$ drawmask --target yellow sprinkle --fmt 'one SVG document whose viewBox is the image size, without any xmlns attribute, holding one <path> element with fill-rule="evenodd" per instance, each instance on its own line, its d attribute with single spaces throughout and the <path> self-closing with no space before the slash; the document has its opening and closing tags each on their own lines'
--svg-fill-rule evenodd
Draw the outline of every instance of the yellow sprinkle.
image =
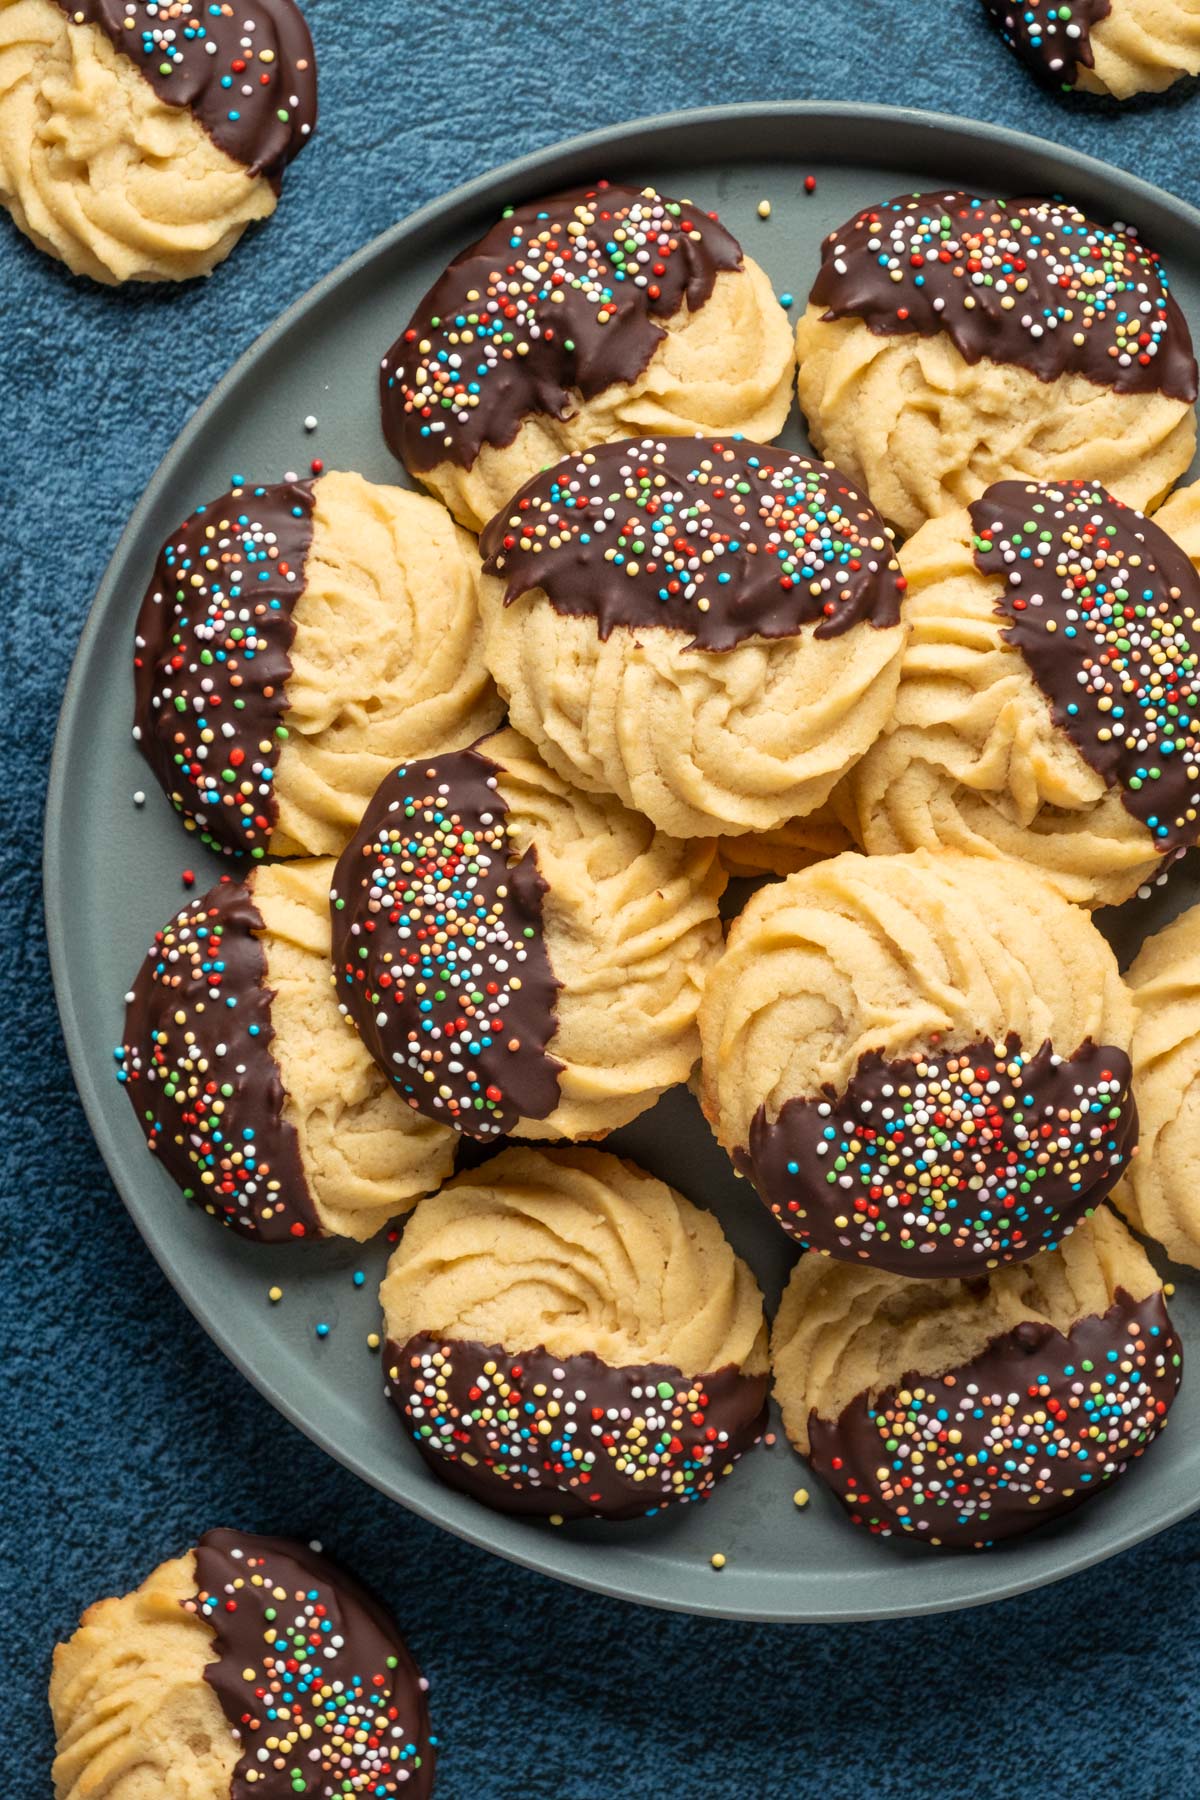
<svg viewBox="0 0 1200 1800">
<path fill-rule="evenodd" d="M 802 1487 L 797 1489 L 793 1496 L 793 1502 L 797 1508 L 802 1508 L 809 1503 L 810 1496 L 808 1490 Z"/>
<path fill-rule="evenodd" d="M 378 1333 L 373 1332 L 367 1335 L 367 1344 L 369 1349 L 376 1352 L 380 1346 L 380 1337 Z"/>
<path fill-rule="evenodd" d="M 757 210 L 759 217 L 765 219 L 770 217 L 772 209 L 771 202 L 767 199 L 763 199 L 758 203 Z"/>
<path fill-rule="evenodd" d="M 1175 1284 L 1169 1282 L 1164 1284 L 1163 1291 L 1164 1295 L 1169 1298 L 1175 1294 Z"/>
<path fill-rule="evenodd" d="M 722 1553 L 718 1552 L 713 1554 L 710 1560 L 712 1567 L 716 1570 L 722 1569 L 726 1563 L 726 1556 Z"/>
<path fill-rule="evenodd" d="M 268 1292 L 268 1297 L 271 1303 L 277 1303 L 282 1299 L 283 1291 L 281 1287 L 277 1286 L 272 1286 Z"/>
<path fill-rule="evenodd" d="M 549 1518 L 551 1526 L 559 1527 L 563 1525 L 564 1519 L 562 1515 L 558 1514 L 551 1514 Z"/>
</svg>

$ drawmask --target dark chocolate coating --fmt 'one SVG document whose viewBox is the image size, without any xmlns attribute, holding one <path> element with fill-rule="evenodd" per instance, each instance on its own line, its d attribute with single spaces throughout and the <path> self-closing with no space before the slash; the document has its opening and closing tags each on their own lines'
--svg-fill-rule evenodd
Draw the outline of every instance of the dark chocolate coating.
<svg viewBox="0 0 1200 1800">
<path fill-rule="evenodd" d="M 268 1243 L 322 1235 L 304 1171 L 297 1132 L 283 1117 L 285 1090 L 270 1046 L 274 1036 L 265 952 L 258 936 L 264 921 L 245 883 L 225 879 L 201 898 L 189 903 L 156 938 L 136 976 L 126 1008 L 124 1045 L 117 1052 L 119 1072 L 149 1145 L 188 1199 L 245 1237 Z"/>
<path fill-rule="evenodd" d="M 816 638 L 837 636 L 864 622 L 883 629 L 898 624 L 904 580 L 892 552 L 891 535 L 873 508 L 839 471 L 788 452 L 737 439 L 645 439 L 605 444 L 535 475 L 491 522 L 480 539 L 487 574 L 506 577 L 505 604 L 538 587 L 561 614 L 595 618 L 602 640 L 618 627 L 660 627 L 689 635 L 691 648 L 724 652 L 750 637 L 783 638 L 816 621 Z"/>
<path fill-rule="evenodd" d="M 446 460 L 469 470 L 484 445 L 509 446 L 529 414 L 569 417 L 579 402 L 639 378 L 666 334 L 663 324 L 685 304 L 694 313 L 710 298 L 718 273 L 742 268 L 742 249 L 713 215 L 645 189 L 602 183 L 511 208 L 492 229 L 448 266 L 382 361 L 381 399 L 384 434 L 392 451 L 412 473 L 426 472 Z"/>
<path fill-rule="evenodd" d="M 874 1399 L 861 1394 L 832 1422 L 810 1415 L 810 1466 L 841 1500 L 854 1522 L 881 1536 L 897 1536 L 947 1549 L 981 1549 L 1071 1512 L 1140 1457 L 1162 1428 L 1181 1379 L 1182 1355 L 1160 1290 L 1137 1302 L 1120 1289 L 1108 1312 L 1076 1322 L 1066 1335 L 1040 1320 L 1031 1320 L 995 1339 L 970 1363 L 932 1379 L 915 1370 Z"/>
<path fill-rule="evenodd" d="M 810 301 L 825 308 L 825 319 L 859 317 L 876 335 L 946 336 L 970 365 L 984 359 L 1022 367 L 1045 383 L 1072 372 L 1120 392 L 1159 392 L 1189 404 L 1197 397 L 1197 367 L 1187 323 L 1173 296 L 1159 256 L 1140 242 L 1131 228 L 1100 227 L 1060 200 L 976 198 L 962 191 L 903 196 L 867 209 L 826 238 Z"/>
<path fill-rule="evenodd" d="M 1111 0 L 1059 0 L 982 0 L 985 8 L 996 24 L 1005 43 L 1046 83 L 1067 91 L 1075 85 L 1078 67 L 1094 68 L 1094 54 L 1090 37 L 1091 27 L 1111 14 Z"/>
<path fill-rule="evenodd" d="M 341 1800 L 348 1794 L 426 1800 L 433 1790 L 436 1739 L 430 1737 L 426 1686 L 393 1620 L 380 1601 L 333 1561 L 299 1542 L 216 1529 L 203 1535 L 195 1550 L 197 1597 L 186 1605 L 213 1629 L 217 1654 L 203 1671 L 242 1750 L 230 1784 L 230 1800 Z"/>
<path fill-rule="evenodd" d="M 517 858 L 506 825 L 507 807 L 497 781 L 503 770 L 475 748 L 414 762 L 385 778 L 338 863 L 331 892 L 332 956 L 339 999 L 376 1062 L 408 1104 L 440 1123 L 489 1142 L 525 1118 L 545 1118 L 558 1103 L 560 1065 L 545 1049 L 557 1029 L 557 990 L 542 931 L 543 880 L 533 846 Z"/>
<path fill-rule="evenodd" d="M 271 782 L 283 739 L 296 601 L 303 591 L 305 565 L 313 534 L 313 481 L 238 488 L 193 513 L 160 551 L 137 621 L 135 651 L 135 740 L 162 787 L 179 812 L 195 820 L 202 840 L 218 852 L 264 855 L 279 812 Z"/>
<path fill-rule="evenodd" d="M 1200 579 L 1184 551 L 1159 527 L 1091 482 L 1066 482 L 1050 485 L 1013 481 L 996 484 L 970 509 L 975 536 L 975 561 L 982 573 L 1002 578 L 996 611 L 1010 621 L 1002 635 L 1021 652 L 1058 725 L 1148 831 L 1163 854 L 1180 853 L 1200 838 Z"/>
<path fill-rule="evenodd" d="M 706 1498 L 737 1458 L 757 1441 L 767 1420 L 768 1375 L 750 1375 L 733 1366 L 691 1378 L 667 1364 L 615 1368 L 588 1352 L 558 1358 L 541 1346 L 523 1353 L 474 1342 L 417 1333 L 403 1345 L 387 1342 L 385 1361 L 389 1395 L 426 1460 L 441 1479 L 495 1509 L 516 1514 L 618 1520 L 654 1514 L 669 1505 Z"/>
<path fill-rule="evenodd" d="M 1055 1061 L 1049 1041 L 1027 1057 L 1013 1039 L 1006 1048 L 979 1041 L 960 1050 L 932 1049 L 924 1057 L 887 1061 L 877 1051 L 864 1054 L 844 1093 L 788 1099 L 772 1123 L 761 1105 L 751 1124 L 749 1148 L 736 1151 L 734 1162 L 752 1181 L 777 1221 L 807 1249 L 912 1277 L 969 1276 L 1049 1250 L 1109 1193 L 1134 1150 L 1138 1126 L 1129 1058 L 1123 1050 L 1086 1041 L 1071 1058 Z"/>
<path fill-rule="evenodd" d="M 308 26 L 294 0 L 181 0 L 160 7 L 151 0 L 57 0 L 72 23 L 96 25 L 136 67 L 164 103 L 189 109 L 217 146 L 254 175 L 265 175 L 277 189 L 285 166 L 298 154 L 315 126 L 317 113 L 316 61 Z"/>
</svg>

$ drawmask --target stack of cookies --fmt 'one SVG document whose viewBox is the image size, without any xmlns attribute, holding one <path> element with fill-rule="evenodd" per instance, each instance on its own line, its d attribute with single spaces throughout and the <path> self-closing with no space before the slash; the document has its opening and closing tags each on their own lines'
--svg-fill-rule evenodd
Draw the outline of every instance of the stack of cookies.
<svg viewBox="0 0 1200 1800">
<path fill-rule="evenodd" d="M 191 1201 L 251 1240 L 367 1238 L 408 1212 L 382 1286 L 385 1382 L 402 1426 L 440 1477 L 489 1506 L 556 1519 L 633 1519 L 706 1497 L 764 1431 L 771 1374 L 787 1434 L 855 1521 L 879 1536 L 980 1549 L 1071 1511 L 1139 1459 L 1162 1430 L 1182 1369 L 1161 1280 L 1131 1227 L 1200 1265 L 1193 1112 L 1200 1115 L 1200 924 L 1188 916 L 1146 947 L 1126 981 L 1090 913 L 1144 893 L 1200 836 L 1200 499 L 1174 489 L 1195 451 L 1197 362 L 1161 259 L 1129 229 L 1095 223 L 1062 201 L 936 192 L 871 205 L 829 236 L 795 334 L 765 275 L 712 213 L 648 187 L 597 185 L 514 207 L 447 268 L 380 362 L 383 435 L 423 494 L 341 473 L 236 489 L 197 509 L 162 548 L 137 619 L 135 736 L 185 826 L 235 865 L 163 928 L 131 985 L 117 1068 L 150 1146 Z M 799 1256 L 769 1337 L 761 1289 L 708 1210 L 595 1143 L 691 1081 L 717 1141 Z M 788 417 L 798 398 L 822 461 L 773 446 Z"/>
</svg>

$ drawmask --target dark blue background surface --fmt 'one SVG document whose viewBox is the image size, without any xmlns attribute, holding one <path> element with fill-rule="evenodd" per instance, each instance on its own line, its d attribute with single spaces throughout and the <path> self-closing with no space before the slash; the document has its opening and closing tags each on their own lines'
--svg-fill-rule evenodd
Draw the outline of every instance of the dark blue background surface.
<svg viewBox="0 0 1200 1800">
<path fill-rule="evenodd" d="M 44 1697 L 50 1647 L 95 1596 L 125 1589 L 216 1522 L 320 1536 L 390 1597 L 432 1681 L 444 1800 L 748 1800 L 824 1796 L 1194 1796 L 1200 1793 L 1192 1698 L 1199 1687 L 1200 1517 L 1071 1583 L 982 1612 L 918 1623 L 813 1629 L 726 1625 L 660 1615 L 575 1592 L 487 1557 L 388 1505 L 284 1424 L 210 1345 L 152 1264 L 110 1186 L 73 1093 L 52 999 L 36 888 L 41 813 L 57 705 L 90 596 L 131 506 L 192 408 L 281 308 L 370 237 L 456 182 L 519 153 L 621 118 L 698 104 L 783 98 L 891 101 L 1013 125 L 1095 153 L 1200 203 L 1199 100 L 1190 93 L 1124 109 L 1045 97 L 989 33 L 975 0 L 678 1 L 663 10 L 618 4 L 516 10 L 310 0 L 321 71 L 321 129 L 289 176 L 279 215 L 207 283 L 177 292 L 114 294 L 78 284 L 30 249 L 0 215 L 0 676 L 3 681 L 5 1102 L 3 1200 L 9 1213 L 4 1390 L 13 1433 L 1 1491 L 15 1588 L 1 1616 L 0 1790 L 6 1800 L 46 1800 L 51 1742 Z"/>
</svg>

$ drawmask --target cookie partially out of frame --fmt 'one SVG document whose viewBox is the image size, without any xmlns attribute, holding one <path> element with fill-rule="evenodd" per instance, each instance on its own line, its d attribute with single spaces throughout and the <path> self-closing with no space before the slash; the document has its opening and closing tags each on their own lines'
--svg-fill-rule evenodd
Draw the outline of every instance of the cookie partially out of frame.
<svg viewBox="0 0 1200 1800">
<path fill-rule="evenodd" d="M 179 280 L 207 274 L 230 252 L 248 225 L 275 211 L 283 169 L 306 143 L 316 120 L 316 63 L 307 25 L 294 0 L 241 0 L 237 6 L 185 0 L 169 7 L 139 0 L 0 0 L 0 202 L 35 245 L 102 284 Z"/>
<path fill-rule="evenodd" d="M 1131 1094 L 1132 1007 L 1111 950 L 1090 920 L 1029 868 L 1014 861 L 919 851 L 902 857 L 839 855 L 757 892 L 730 930 L 727 947 L 707 983 L 701 1013 L 703 1107 L 719 1138 L 782 1227 L 808 1250 L 914 1277 L 976 1275 L 1051 1248 L 1112 1189 L 1136 1143 L 1137 1117 Z"/>
<path fill-rule="evenodd" d="M 768 441 L 780 432 L 789 410 L 794 363 L 790 329 L 768 278 L 712 213 L 646 188 L 604 183 L 508 208 L 499 222 L 448 266 L 382 361 L 381 398 L 384 436 L 407 470 L 441 498 L 459 521 L 478 531 L 527 479 L 552 461 L 632 434 L 737 434 Z"/>
<path fill-rule="evenodd" d="M 769 832 L 819 808 L 884 726 L 893 702 L 906 631 L 900 608 L 904 585 L 888 531 L 868 500 L 834 467 L 742 439 L 638 438 L 598 447 L 553 465 L 525 484 L 482 534 L 485 654 L 514 722 L 563 776 L 591 792 L 612 793 L 677 838 Z"/>
<path fill-rule="evenodd" d="M 1150 509 L 1185 471 L 1195 450 L 1197 371 L 1190 333 L 1160 258 L 1130 227 L 1097 223 L 1060 199 L 1003 199 L 946 191 L 903 196 L 867 208 L 829 235 L 797 338 L 799 396 L 815 445 L 864 488 L 885 518 L 909 535 L 929 519 L 967 506 L 997 481 L 1085 479 L 1100 484 L 1129 504 Z"/>
<path fill-rule="evenodd" d="M 329 472 L 311 480 L 241 486 L 193 512 L 161 550 L 137 622 L 135 654 L 135 739 L 171 802 L 210 847 L 231 854 L 331 854 L 341 849 L 383 775 L 408 754 L 464 746 L 498 723 L 503 710 L 483 662 L 478 613 L 479 562 L 474 542 L 428 497 L 368 482 L 355 473 Z"/>
<path fill-rule="evenodd" d="M 305 1544 L 229 1530 L 213 1530 L 181 1557 L 162 1563 L 134 1592 L 90 1605 L 72 1636 L 56 1647 L 49 1693 L 58 1749 L 52 1773 L 54 1800 L 292 1800 L 341 1800 L 352 1794 L 390 1800 L 427 1800 L 433 1789 L 436 1740 L 430 1737 L 427 1689 L 393 1619 L 378 1600 L 331 1560 Z"/>
<path fill-rule="evenodd" d="M 793 1272 L 774 1325 L 771 1348 L 775 1387 L 788 1437 L 859 1525 L 884 1538 L 907 1539 L 946 1549 L 979 1549 L 1058 1519 L 1104 1489 L 1138 1460 L 1162 1430 L 1182 1376 L 1182 1350 L 1169 1319 L 1160 1280 L 1137 1242 L 1105 1206 L 1057 1250 L 978 1282 L 905 1282 L 887 1273 L 804 1256 Z"/>
<path fill-rule="evenodd" d="M 1061 90 L 1110 95 L 1119 100 L 1163 91 L 1184 77 L 1200 74 L 1200 0 L 1054 0 L 983 0 L 1008 46 L 1046 83 Z"/>
<path fill-rule="evenodd" d="M 318 858 L 255 868 L 245 882 L 226 880 L 188 905 L 157 935 L 129 992 L 118 1071 L 150 1147 L 190 1201 L 241 1235 L 267 1242 L 335 1235 L 364 1241 L 445 1178 L 453 1164 L 455 1135 L 402 1104 L 338 1009 L 329 960 L 329 890 L 334 862 Z"/>
<path fill-rule="evenodd" d="M 697 1017 L 704 981 L 722 945 L 718 905 L 726 882 L 712 840 L 677 842 L 611 798 L 584 795 L 548 768 L 517 732 L 506 728 L 461 753 L 415 760 L 385 779 L 338 864 L 332 892 L 332 944 L 338 999 L 407 1107 L 485 1142 L 509 1132 L 522 1137 L 575 1139 L 601 1136 L 645 1111 L 667 1088 L 687 1080 L 700 1053 Z"/>
<path fill-rule="evenodd" d="M 1091 482 L 1006 482 L 991 488 L 969 510 L 927 523 L 903 548 L 900 561 L 910 583 L 905 608 L 910 629 L 894 711 L 884 730 L 845 783 L 856 837 L 873 854 L 940 847 L 1016 857 L 1036 868 L 1072 900 L 1090 907 L 1123 902 L 1200 837 L 1200 577 L 1165 526 L 1198 510 L 1180 497 L 1150 521 Z"/>
<path fill-rule="evenodd" d="M 705 1497 L 760 1433 L 766 1418 L 766 1335 L 761 1296 L 751 1271 L 733 1252 L 714 1217 L 627 1161 L 594 1149 L 577 1147 L 549 1152 L 513 1147 L 450 1183 L 412 1215 L 379 1292 L 386 1325 L 385 1367 L 391 1399 L 428 1464 L 449 1484 L 502 1511 L 573 1517 L 633 1518 Z"/>
</svg>

